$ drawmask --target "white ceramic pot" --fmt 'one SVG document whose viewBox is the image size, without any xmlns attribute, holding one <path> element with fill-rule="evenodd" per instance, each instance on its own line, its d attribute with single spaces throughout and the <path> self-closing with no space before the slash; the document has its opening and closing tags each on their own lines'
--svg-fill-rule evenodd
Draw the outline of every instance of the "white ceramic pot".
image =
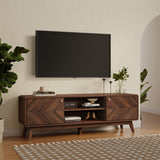
<svg viewBox="0 0 160 160">
<path fill-rule="evenodd" d="M 3 140 L 3 136 L 4 126 L 4 119 L 2 118 L 0 118 L 0 144 Z"/>
</svg>

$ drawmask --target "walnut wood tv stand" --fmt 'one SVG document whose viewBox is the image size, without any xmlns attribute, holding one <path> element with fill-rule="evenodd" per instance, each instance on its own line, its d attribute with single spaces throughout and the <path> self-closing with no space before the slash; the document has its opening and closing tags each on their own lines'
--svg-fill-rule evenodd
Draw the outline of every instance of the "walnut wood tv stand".
<svg viewBox="0 0 160 160">
<path fill-rule="evenodd" d="M 25 95 L 19 96 L 19 120 L 24 126 L 23 135 L 25 135 L 28 130 L 28 139 L 30 140 L 32 136 L 32 131 L 40 129 L 46 129 L 44 130 L 53 129 L 61 129 L 74 128 L 78 128 L 78 133 L 82 135 L 82 128 L 87 127 L 92 127 L 110 125 L 120 125 L 121 129 L 123 129 L 123 125 L 128 124 L 130 127 L 132 132 L 134 132 L 134 129 L 132 121 L 138 119 L 138 95 L 132 94 L 124 94 L 112 93 L 100 94 L 97 93 L 93 94 L 64 94 L 53 96 L 37 96 Z M 88 102 L 87 99 L 90 98 L 98 98 L 97 103 L 101 104 L 99 107 L 87 108 L 82 106 L 83 102 Z M 65 122 L 64 116 L 80 116 L 82 120 L 79 122 Z M 73 107 L 67 108 L 63 106 L 68 102 L 76 102 L 77 106 L 72 108 Z M 91 120 L 85 120 L 88 114 L 93 112 L 97 119 Z"/>
</svg>

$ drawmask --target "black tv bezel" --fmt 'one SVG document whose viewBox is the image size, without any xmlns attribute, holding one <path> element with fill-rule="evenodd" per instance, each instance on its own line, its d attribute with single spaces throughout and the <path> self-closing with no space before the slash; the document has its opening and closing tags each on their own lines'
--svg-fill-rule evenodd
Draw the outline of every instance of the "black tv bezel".
<svg viewBox="0 0 160 160">
<path fill-rule="evenodd" d="M 111 76 L 111 34 L 100 33 L 96 33 L 82 32 L 77 32 L 61 31 L 52 31 L 40 30 L 36 30 L 35 39 L 36 43 L 34 44 L 36 44 L 35 51 L 35 76 L 37 78 L 110 78 Z M 38 39 L 37 32 L 55 32 L 66 33 L 70 33 L 75 34 L 73 33 L 86 34 L 92 34 L 97 35 L 95 34 L 100 35 L 105 35 L 109 36 L 110 43 L 109 46 L 109 62 L 108 67 L 109 65 L 109 71 L 108 75 L 104 76 L 87 76 L 89 77 L 85 76 L 71 76 L 73 77 L 69 76 L 39 76 L 38 73 L 38 48 L 37 49 L 38 45 L 38 42 L 37 37 Z"/>
</svg>

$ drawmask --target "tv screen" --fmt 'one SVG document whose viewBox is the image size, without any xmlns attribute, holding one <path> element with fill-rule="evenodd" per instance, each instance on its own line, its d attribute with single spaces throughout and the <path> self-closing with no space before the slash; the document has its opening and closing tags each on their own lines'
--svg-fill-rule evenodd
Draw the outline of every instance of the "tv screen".
<svg viewBox="0 0 160 160">
<path fill-rule="evenodd" d="M 73 78 L 80 77 L 110 77 L 110 66 L 111 42 L 111 38 L 110 34 L 106 34 L 84 33 L 64 32 L 52 31 L 41 31 L 37 30 L 36 33 L 36 77 L 75 77 Z"/>
</svg>

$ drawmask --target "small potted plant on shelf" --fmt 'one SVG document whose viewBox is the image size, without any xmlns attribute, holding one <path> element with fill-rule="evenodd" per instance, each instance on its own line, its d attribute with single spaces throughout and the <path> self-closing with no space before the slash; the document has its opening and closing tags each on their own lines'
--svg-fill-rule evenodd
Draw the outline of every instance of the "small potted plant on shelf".
<svg viewBox="0 0 160 160">
<path fill-rule="evenodd" d="M 29 52 L 29 50 L 24 48 L 25 47 L 20 47 L 18 46 L 13 49 L 13 51 L 11 51 L 9 50 L 13 47 L 12 46 L 7 44 L 8 43 L 1 43 L 1 38 L 0 40 L 0 105 L 2 104 L 3 98 L 2 100 L 2 95 L 3 93 L 7 93 L 9 88 L 10 88 L 15 84 L 18 77 L 17 74 L 11 71 L 12 67 L 14 62 L 18 62 L 24 60 L 24 59 L 21 54 Z M 0 118 L 0 142 L 2 142 L 3 137 L 3 133 L 4 127 L 3 129 L 4 123 L 4 119 L 2 118 Z"/>
<path fill-rule="evenodd" d="M 118 73 L 113 73 L 113 79 L 116 81 L 118 81 L 118 92 L 120 93 L 124 93 L 126 89 L 126 87 L 124 83 L 124 81 L 126 81 L 128 77 L 129 79 L 129 76 L 127 72 L 128 72 L 128 68 L 124 67 L 120 70 L 119 71 Z"/>
</svg>

